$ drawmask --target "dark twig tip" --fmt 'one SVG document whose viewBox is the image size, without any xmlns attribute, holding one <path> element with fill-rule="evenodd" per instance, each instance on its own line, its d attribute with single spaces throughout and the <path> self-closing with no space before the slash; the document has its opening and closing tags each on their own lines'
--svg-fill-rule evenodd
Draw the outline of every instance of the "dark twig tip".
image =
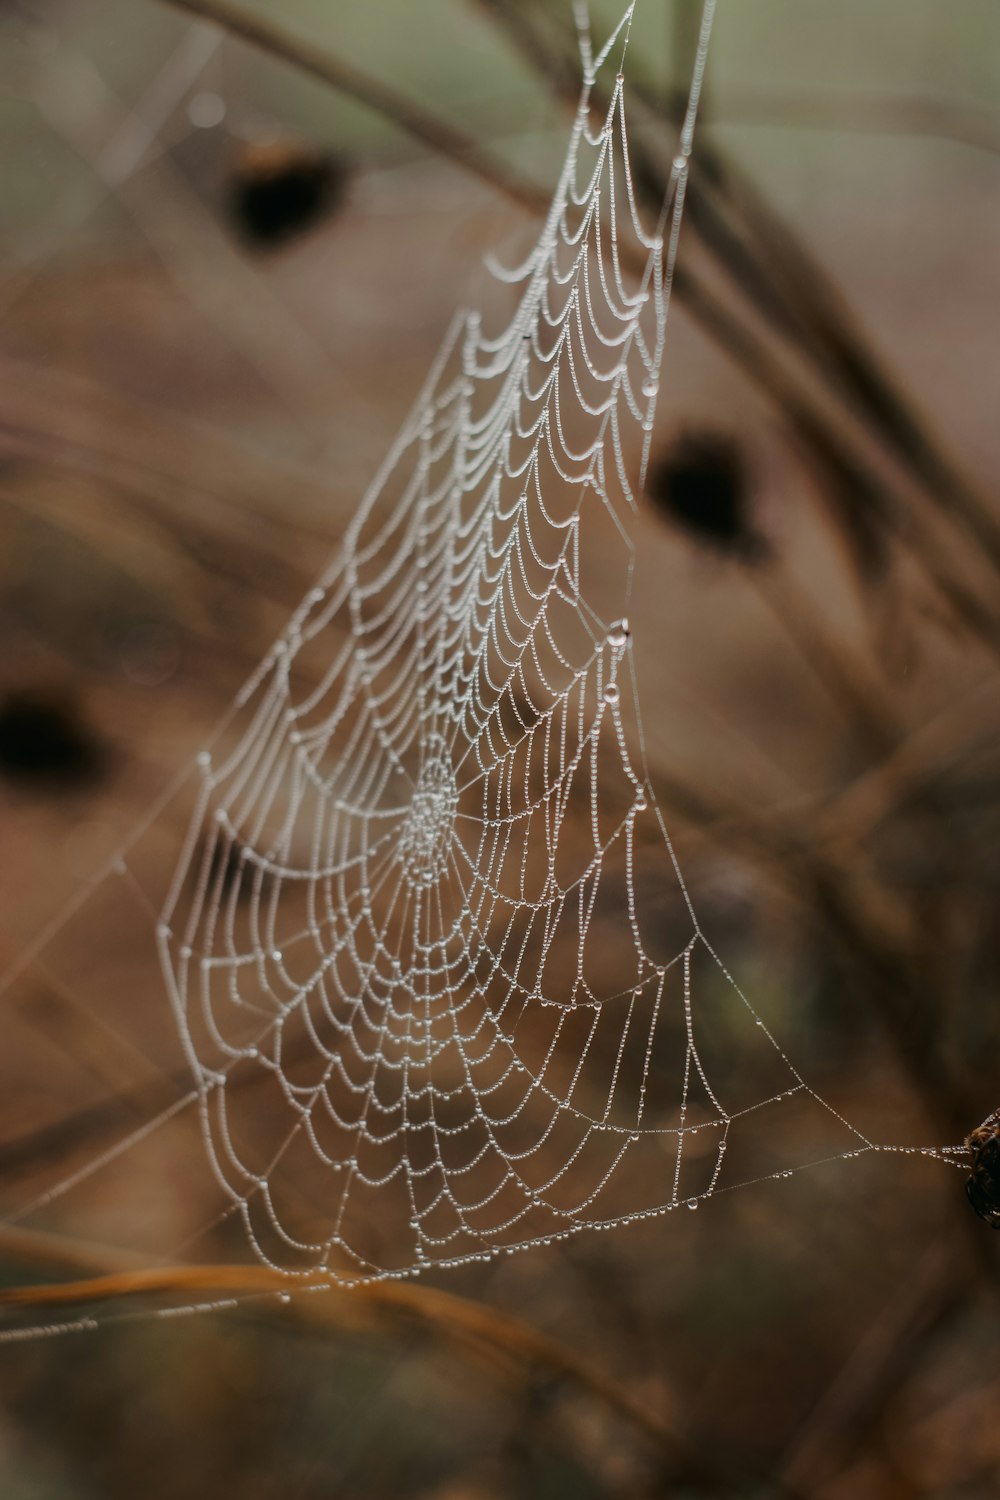
<svg viewBox="0 0 1000 1500">
<path fill-rule="evenodd" d="M 277 141 L 244 146 L 234 164 L 229 189 L 231 216 L 242 238 L 258 250 L 279 246 L 308 231 L 342 204 L 350 171 L 346 162 L 333 154 L 294 142 Z"/>
<path fill-rule="evenodd" d="M 652 470 L 647 487 L 650 498 L 661 513 L 701 545 L 745 563 L 763 562 L 770 554 L 769 545 L 751 520 L 752 493 L 747 467 L 738 443 L 726 434 L 711 430 L 683 432 Z"/>
<path fill-rule="evenodd" d="M 106 768 L 106 755 L 103 747 L 86 724 L 72 700 L 40 689 L 20 689 L 9 692 L 0 703 L 0 775 L 9 782 L 36 791 L 68 792 L 88 789 L 100 779 Z"/>
</svg>

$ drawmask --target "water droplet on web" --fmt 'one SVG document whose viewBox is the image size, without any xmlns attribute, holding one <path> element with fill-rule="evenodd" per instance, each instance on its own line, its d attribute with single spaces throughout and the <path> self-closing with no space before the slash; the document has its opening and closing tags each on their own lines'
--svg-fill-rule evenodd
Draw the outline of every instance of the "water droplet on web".
<svg viewBox="0 0 1000 1500">
<path fill-rule="evenodd" d="M 689 1210 L 696 1211 L 699 1206 L 697 1199 L 692 1198 L 687 1201 L 687 1207 Z"/>
<path fill-rule="evenodd" d="M 187 114 L 190 124 L 197 129 L 212 129 L 221 124 L 226 114 L 226 104 L 219 94 L 211 91 L 200 91 L 192 96 L 188 103 Z"/>
<path fill-rule="evenodd" d="M 618 702 L 620 698 L 620 691 L 618 687 L 615 683 L 609 683 L 605 689 L 604 694 L 605 701 L 610 704 L 614 704 Z"/>
</svg>

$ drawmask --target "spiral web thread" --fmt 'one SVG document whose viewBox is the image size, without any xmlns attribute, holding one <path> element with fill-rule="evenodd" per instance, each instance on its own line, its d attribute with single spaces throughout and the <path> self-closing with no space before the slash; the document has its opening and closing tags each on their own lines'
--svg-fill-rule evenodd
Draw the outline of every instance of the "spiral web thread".
<svg viewBox="0 0 1000 1500">
<path fill-rule="evenodd" d="M 641 225 L 630 175 L 620 72 L 603 119 L 592 119 L 592 86 L 627 41 L 631 6 L 598 58 L 583 35 L 584 83 L 563 170 L 539 241 L 518 269 L 493 268 L 514 306 L 497 332 L 472 311 L 457 317 L 417 405 L 352 526 L 339 559 L 310 594 L 242 698 L 232 743 L 199 757 L 201 792 L 158 931 L 163 970 L 198 1092 L 208 1156 L 259 1257 L 282 1270 L 354 1280 L 411 1273 L 689 1206 L 739 1179 L 737 1134 L 749 1122 L 755 1161 L 786 1172 L 792 1165 L 761 1132 L 795 1099 L 831 1112 L 805 1084 L 713 955 L 697 924 L 646 776 L 626 608 L 633 571 L 631 520 L 649 442 L 704 45 L 661 223 L 652 234 Z M 853 1147 L 868 1144 L 835 1115 Z"/>
</svg>

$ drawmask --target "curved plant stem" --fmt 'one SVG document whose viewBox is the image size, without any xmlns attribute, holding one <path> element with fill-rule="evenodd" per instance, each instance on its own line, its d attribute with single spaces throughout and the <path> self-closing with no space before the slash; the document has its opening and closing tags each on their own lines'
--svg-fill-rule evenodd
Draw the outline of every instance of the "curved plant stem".
<svg viewBox="0 0 1000 1500">
<path fill-rule="evenodd" d="M 15 1309 L 56 1308 L 82 1303 L 127 1303 L 135 1298 L 180 1297 L 208 1310 L 233 1298 L 270 1307 L 291 1295 L 289 1310 L 348 1329 L 369 1323 L 416 1330 L 522 1379 L 547 1379 L 589 1398 L 628 1426 L 648 1444 L 669 1469 L 711 1484 L 736 1485 L 736 1476 L 729 1476 L 708 1455 L 691 1450 L 663 1419 L 633 1399 L 626 1386 L 563 1345 L 511 1315 L 427 1285 L 388 1280 L 345 1287 L 326 1274 L 293 1278 L 262 1265 L 133 1266 L 92 1275 L 105 1253 L 96 1247 L 73 1245 L 56 1236 L 0 1228 L 0 1250 L 34 1264 L 53 1262 L 89 1273 L 69 1281 L 0 1289 L 0 1306 Z"/>
</svg>

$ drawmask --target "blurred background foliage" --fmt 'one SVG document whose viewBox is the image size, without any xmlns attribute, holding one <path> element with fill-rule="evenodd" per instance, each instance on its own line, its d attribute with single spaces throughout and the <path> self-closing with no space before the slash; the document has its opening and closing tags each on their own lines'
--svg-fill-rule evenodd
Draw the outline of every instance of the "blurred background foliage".
<svg viewBox="0 0 1000 1500">
<path fill-rule="evenodd" d="M 653 779 L 704 925 L 813 1086 L 880 1141 L 952 1146 L 1000 1101 L 997 1028 L 1000 556 L 997 350 L 1000 345 L 1000 11 L 988 0 L 722 0 L 716 21 L 639 546 L 633 628 Z M 560 0 L 301 0 L 229 7 L 303 43 L 318 65 L 312 77 L 229 33 L 155 0 L 7 0 L 0 8 L 0 128 L 3 134 L 0 438 L 0 952 L 9 962 L 115 848 L 214 722 L 337 540 L 411 401 L 457 301 L 482 294 L 485 250 L 523 245 L 532 221 L 502 192 L 402 127 L 398 111 L 349 98 L 316 75 L 332 57 L 484 147 L 512 187 L 551 184 L 565 141 L 569 6 Z M 720 1197 L 700 1211 L 437 1277 L 449 1302 L 400 1306 L 332 1297 L 180 1320 L 110 1318 L 86 1336 L 0 1346 L 0 1491 L 19 1500 L 155 1496 L 328 1497 L 656 1496 L 985 1497 L 1000 1489 L 998 1264 L 989 1232 L 967 1212 L 959 1174 L 916 1154 L 834 1164 Z M 0 1101 L 0 1193 L 8 1215 L 117 1137 L 157 1078 L 80 1000 L 92 953 L 116 940 L 115 911 L 101 908 L 61 957 L 6 994 Z M 165 1145 L 152 1173 L 0 1238 L 7 1285 L 135 1265 L 84 1241 L 128 1246 L 146 1262 L 198 1217 L 191 1135 Z M 656 204 L 700 8 L 691 0 L 641 0 L 629 66 L 640 188 Z M 158 1024 L 159 994 L 136 993 L 137 1038 Z"/>
</svg>

